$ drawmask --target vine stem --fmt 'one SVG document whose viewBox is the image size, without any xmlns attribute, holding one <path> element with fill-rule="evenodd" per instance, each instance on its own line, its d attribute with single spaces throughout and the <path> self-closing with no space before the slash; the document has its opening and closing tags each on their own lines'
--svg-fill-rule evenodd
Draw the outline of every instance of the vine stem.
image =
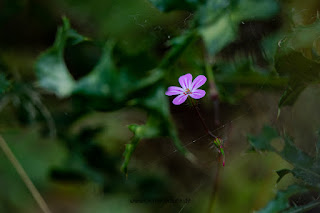
<svg viewBox="0 0 320 213">
<path fill-rule="evenodd" d="M 208 213 L 210 213 L 213 211 L 216 194 L 220 180 L 220 167 L 221 167 L 220 163 L 222 155 L 221 151 L 220 153 L 219 151 L 219 161 L 217 169 L 215 176 L 211 194 L 209 202 L 210 202 L 209 204 Z M 191 102 L 193 107 L 196 111 L 199 117 L 204 128 L 207 133 L 208 134 L 215 139 L 218 137 L 211 133 L 211 132 L 205 123 L 203 118 L 200 113 L 198 108 L 196 106 L 192 98 L 188 97 L 190 101 Z"/>
<path fill-rule="evenodd" d="M 27 174 L 13 153 L 7 144 L 7 143 L 0 134 L 0 146 L 4 153 L 8 159 L 12 164 L 15 169 L 23 181 L 35 200 L 41 209 L 44 213 L 51 213 L 51 212 L 47 204 L 35 186 L 32 182 Z"/>
</svg>

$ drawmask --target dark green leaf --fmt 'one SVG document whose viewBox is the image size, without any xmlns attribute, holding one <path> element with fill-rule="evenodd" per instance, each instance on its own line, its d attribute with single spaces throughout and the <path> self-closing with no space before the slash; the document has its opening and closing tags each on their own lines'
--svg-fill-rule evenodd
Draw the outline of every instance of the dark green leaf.
<svg viewBox="0 0 320 213">
<path fill-rule="evenodd" d="M 279 178 L 277 179 L 277 183 L 280 182 L 281 179 L 286 175 L 292 172 L 291 170 L 287 169 L 284 169 L 276 171 L 277 175 L 278 173 Z"/>
<path fill-rule="evenodd" d="M 54 92 L 57 96 L 61 97 L 65 97 L 71 94 L 75 84 L 75 81 L 69 72 L 64 61 L 63 56 L 65 46 L 67 41 L 70 28 L 70 25 L 67 19 L 63 19 L 63 26 L 59 28 L 56 35 L 56 39 L 53 46 L 44 52 L 38 59 L 35 65 L 35 69 L 38 79 L 40 86 L 50 91 Z"/>
<path fill-rule="evenodd" d="M 295 51 L 291 51 L 289 52 L 281 53 L 279 52 L 276 57 L 276 62 L 275 66 L 277 71 L 280 75 L 284 75 L 289 76 L 289 85 L 282 97 L 279 103 L 279 107 L 290 105 L 294 103 L 300 94 L 308 84 L 319 82 L 320 78 L 320 64 L 309 59 L 303 56 L 303 54 Z"/>
<path fill-rule="evenodd" d="M 197 6 L 203 2 L 202 0 L 149 0 L 151 3 L 161 11 L 166 12 L 174 10 L 185 10 L 194 11 L 197 7 Z"/>
<path fill-rule="evenodd" d="M 281 156 L 281 157 L 293 165 L 293 166 L 304 169 L 308 169 L 312 166 L 313 162 L 313 158 L 294 145 L 292 140 L 290 137 L 286 136 L 284 137 L 285 145 L 282 150 L 276 152 Z"/>
<path fill-rule="evenodd" d="M 264 0 L 262 1 L 254 0 L 232 1 L 224 0 L 208 0 L 206 4 L 199 9 L 198 23 L 199 21 L 199 31 L 202 36 L 206 46 L 210 54 L 214 55 L 227 45 L 236 39 L 238 31 L 239 25 L 242 21 L 260 19 L 265 19 L 275 15 L 278 10 L 278 3 L 274 0 Z"/>
<path fill-rule="evenodd" d="M 274 152 L 278 154 L 285 160 L 295 167 L 290 171 L 296 178 L 300 179 L 306 183 L 306 184 L 311 185 L 316 187 L 320 187 L 320 166 L 318 162 L 313 158 L 294 145 L 292 139 L 286 135 L 284 138 L 284 145 L 282 149 L 277 149 L 272 146 L 271 141 L 279 137 L 278 133 L 270 127 L 264 127 L 262 133 L 258 136 L 254 137 L 248 136 L 250 144 L 257 150 L 262 151 L 270 151 Z M 286 172 L 281 172 L 282 176 Z M 281 176 L 279 174 L 280 178 L 281 180 Z"/>
<path fill-rule="evenodd" d="M 294 213 L 307 212 L 307 211 L 312 209 L 320 205 L 320 202 L 316 200 L 314 201 L 304 205 L 300 206 L 293 207 L 288 210 L 287 210 L 282 213 Z"/>
<path fill-rule="evenodd" d="M 278 12 L 279 8 L 278 4 L 276 0 L 242 0 L 237 2 L 239 3 L 236 5 L 234 10 L 232 14 L 233 19 L 238 21 L 254 20 L 265 19 L 269 18 L 273 16 Z"/>
<path fill-rule="evenodd" d="M 301 180 L 307 184 L 315 187 L 320 188 L 320 174 L 313 170 L 308 168 L 297 168 L 297 167 L 292 170 L 292 174 L 297 178 Z"/>
<path fill-rule="evenodd" d="M 282 211 L 287 210 L 291 207 L 290 206 L 288 199 L 292 196 L 301 193 L 307 192 L 309 190 L 308 189 L 302 186 L 296 185 L 292 185 L 287 188 L 287 189 L 282 191 L 278 191 L 276 196 L 272 201 L 268 203 L 266 207 L 258 211 L 258 213 L 273 213 L 284 212 Z"/>
<path fill-rule="evenodd" d="M 320 131 L 318 131 L 318 139 L 316 143 L 316 160 L 320 160 Z"/>
<path fill-rule="evenodd" d="M 112 52 L 114 44 L 112 43 L 107 43 L 103 49 L 103 52 L 99 62 L 91 72 L 78 81 L 74 89 L 74 93 L 78 93 L 90 96 L 110 96 L 113 91 L 112 85 L 114 81 L 115 84 L 117 80 L 116 77 L 116 68 L 113 62 L 112 56 Z"/>
<path fill-rule="evenodd" d="M 131 156 L 140 140 L 147 138 L 152 138 L 164 136 L 167 136 L 171 138 L 178 151 L 179 151 L 184 155 L 191 161 L 195 160 L 194 159 L 193 155 L 184 147 L 178 137 L 172 121 L 169 114 L 168 100 L 165 94 L 165 89 L 161 86 L 157 86 L 159 87 L 155 87 L 149 91 L 148 95 L 142 98 L 138 98 L 131 101 L 130 104 L 145 109 L 149 112 L 147 123 L 144 125 L 130 125 L 129 128 L 134 134 L 130 144 L 126 144 L 126 149 L 124 153 L 124 161 L 122 165 L 122 171 L 126 172 Z"/>
<path fill-rule="evenodd" d="M 1 95 L 5 92 L 6 92 L 10 85 L 9 81 L 7 80 L 4 74 L 0 73 L 0 95 Z"/>
<path fill-rule="evenodd" d="M 292 30 L 292 33 L 287 36 L 279 43 L 279 47 L 275 59 L 275 67 L 277 71 L 280 75 L 289 77 L 289 84 L 286 90 L 282 96 L 279 103 L 279 108 L 285 106 L 289 106 L 293 105 L 300 94 L 309 84 L 317 83 L 320 82 L 320 65 L 318 62 L 317 54 L 320 51 L 315 49 L 314 42 L 319 38 L 320 34 L 320 22 L 318 19 L 316 22 L 308 26 L 303 26 L 297 27 Z"/>
<path fill-rule="evenodd" d="M 284 106 L 289 106 L 293 105 L 299 96 L 301 92 L 305 89 L 306 86 L 298 83 L 298 84 L 289 85 L 286 89 L 284 93 L 282 95 L 279 102 L 278 107 L 280 108 Z"/>
<path fill-rule="evenodd" d="M 249 141 L 253 148 L 254 147 L 256 150 L 261 151 L 273 151 L 275 150 L 272 146 L 270 142 L 274 139 L 279 137 L 279 135 L 277 131 L 271 127 L 269 126 L 265 126 L 262 131 L 262 133 L 258 136 L 254 137 L 249 135 L 248 138 Z"/>
<path fill-rule="evenodd" d="M 200 28 L 199 31 L 202 36 L 206 46 L 208 50 L 211 54 L 215 54 L 228 44 L 235 39 L 237 35 L 238 27 L 231 19 L 230 15 L 229 14 L 225 14 L 225 15 L 219 18 L 214 23 Z"/>
</svg>

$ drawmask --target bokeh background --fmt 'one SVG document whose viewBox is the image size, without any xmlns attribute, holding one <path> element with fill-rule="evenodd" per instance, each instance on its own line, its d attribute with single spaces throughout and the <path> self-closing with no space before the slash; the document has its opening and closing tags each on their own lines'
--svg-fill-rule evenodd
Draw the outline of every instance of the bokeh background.
<svg viewBox="0 0 320 213">
<path fill-rule="evenodd" d="M 187 104 L 173 106 L 169 97 L 171 115 L 182 143 L 197 159 L 196 163 L 189 162 L 175 147 L 169 137 L 160 137 L 141 140 L 130 160 L 127 175 L 120 170 L 126 145 L 133 136 L 128 128 L 130 124 L 144 124 L 149 113 L 129 104 L 122 108 L 98 109 L 94 107 L 85 108 L 83 104 L 88 100 L 73 96 L 61 98 L 39 86 L 34 64 L 40 55 L 53 44 L 58 26 L 62 26 L 62 17 L 68 17 L 72 27 L 80 34 L 92 39 L 96 43 L 84 42 L 74 46 L 66 46 L 63 58 L 73 78 L 77 80 L 88 74 L 99 60 L 102 50 L 95 45 L 107 40 L 115 42 L 116 63 L 139 77 L 159 63 L 177 37 L 190 27 L 195 15 L 192 11 L 180 10 L 161 12 L 148 0 L 107 0 L 76 0 L 1 0 L 0 5 L 0 70 L 12 84 L 8 93 L 1 94 L 0 105 L 0 132 L 53 212 L 78 213 L 131 212 L 207 212 L 214 180 L 218 165 L 217 152 L 212 146 L 212 139 L 207 137 L 193 108 Z M 283 189 L 296 180 L 289 174 L 278 185 L 276 170 L 292 167 L 275 153 L 251 152 L 246 136 L 258 134 L 266 123 L 293 137 L 297 145 L 308 153 L 315 154 L 314 146 L 320 124 L 320 85 L 308 86 L 299 96 L 294 105 L 282 108 L 279 115 L 278 103 L 287 85 L 285 81 L 269 81 L 246 77 L 248 69 L 264 74 L 273 73 L 273 55 L 286 33 L 294 26 L 304 26 L 316 21 L 320 5 L 317 0 L 276 1 L 279 6 L 278 12 L 265 20 L 251 20 L 240 23 L 236 39 L 216 54 L 214 60 L 218 62 L 217 72 L 242 72 L 242 78 L 229 79 L 219 78 L 228 86 L 218 87 L 219 97 L 214 103 L 208 94 L 197 103 L 204 119 L 213 133 L 225 140 L 226 166 L 220 170 L 220 179 L 213 212 L 251 212 L 262 208 L 275 196 L 277 189 Z M 0 212 L 42 212 L 4 154 L 0 151 Z M 179 76 L 191 72 L 193 76 L 206 73 L 200 65 L 205 57 L 203 41 L 197 41 L 184 52 L 182 57 L 171 71 L 165 74 L 164 86 L 177 85 Z M 190 203 L 141 203 L 130 203 L 130 199 L 163 199 L 167 198 L 190 199 Z M 107 100 L 97 99 L 98 106 L 108 105 Z M 203 87 L 209 95 L 209 84 Z"/>
</svg>

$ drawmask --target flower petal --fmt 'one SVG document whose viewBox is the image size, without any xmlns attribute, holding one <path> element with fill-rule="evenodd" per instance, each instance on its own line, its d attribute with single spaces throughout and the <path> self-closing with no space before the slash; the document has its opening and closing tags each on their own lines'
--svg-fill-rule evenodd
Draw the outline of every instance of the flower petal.
<svg viewBox="0 0 320 213">
<path fill-rule="evenodd" d="M 182 76 L 180 76 L 179 81 L 180 84 L 183 89 L 191 89 L 192 80 L 192 76 L 189 72 L 188 74 L 186 74 Z"/>
<path fill-rule="evenodd" d="M 200 75 L 196 77 L 192 83 L 192 87 L 191 90 L 193 91 L 197 89 L 203 85 L 207 80 L 207 79 L 204 75 Z"/>
<path fill-rule="evenodd" d="M 174 99 L 172 103 L 175 105 L 179 105 L 183 103 L 187 99 L 188 95 L 180 94 L 182 95 L 180 95 L 175 98 Z"/>
<path fill-rule="evenodd" d="M 206 92 L 205 91 L 200 89 L 196 89 L 196 90 L 191 93 L 193 94 L 190 94 L 191 97 L 195 99 L 199 99 L 205 96 Z"/>
<path fill-rule="evenodd" d="M 170 86 L 169 88 L 168 86 L 168 89 L 165 94 L 168 96 L 177 95 L 183 94 L 184 90 L 182 88 L 174 86 Z"/>
</svg>

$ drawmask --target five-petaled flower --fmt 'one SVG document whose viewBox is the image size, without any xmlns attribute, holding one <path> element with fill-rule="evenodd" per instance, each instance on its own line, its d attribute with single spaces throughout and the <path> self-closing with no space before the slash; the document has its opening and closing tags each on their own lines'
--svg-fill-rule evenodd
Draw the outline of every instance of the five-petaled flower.
<svg viewBox="0 0 320 213">
<path fill-rule="evenodd" d="M 179 95 L 173 100 L 172 104 L 179 105 L 183 103 L 188 97 L 189 96 L 195 99 L 199 99 L 205 96 L 206 92 L 204 90 L 198 89 L 200 87 L 205 83 L 207 79 L 205 76 L 201 75 L 197 76 L 192 82 L 192 75 L 189 73 L 179 77 L 179 82 L 181 86 L 181 87 L 174 86 L 170 86 L 166 92 L 165 94 L 169 96 L 175 95 Z"/>
</svg>

